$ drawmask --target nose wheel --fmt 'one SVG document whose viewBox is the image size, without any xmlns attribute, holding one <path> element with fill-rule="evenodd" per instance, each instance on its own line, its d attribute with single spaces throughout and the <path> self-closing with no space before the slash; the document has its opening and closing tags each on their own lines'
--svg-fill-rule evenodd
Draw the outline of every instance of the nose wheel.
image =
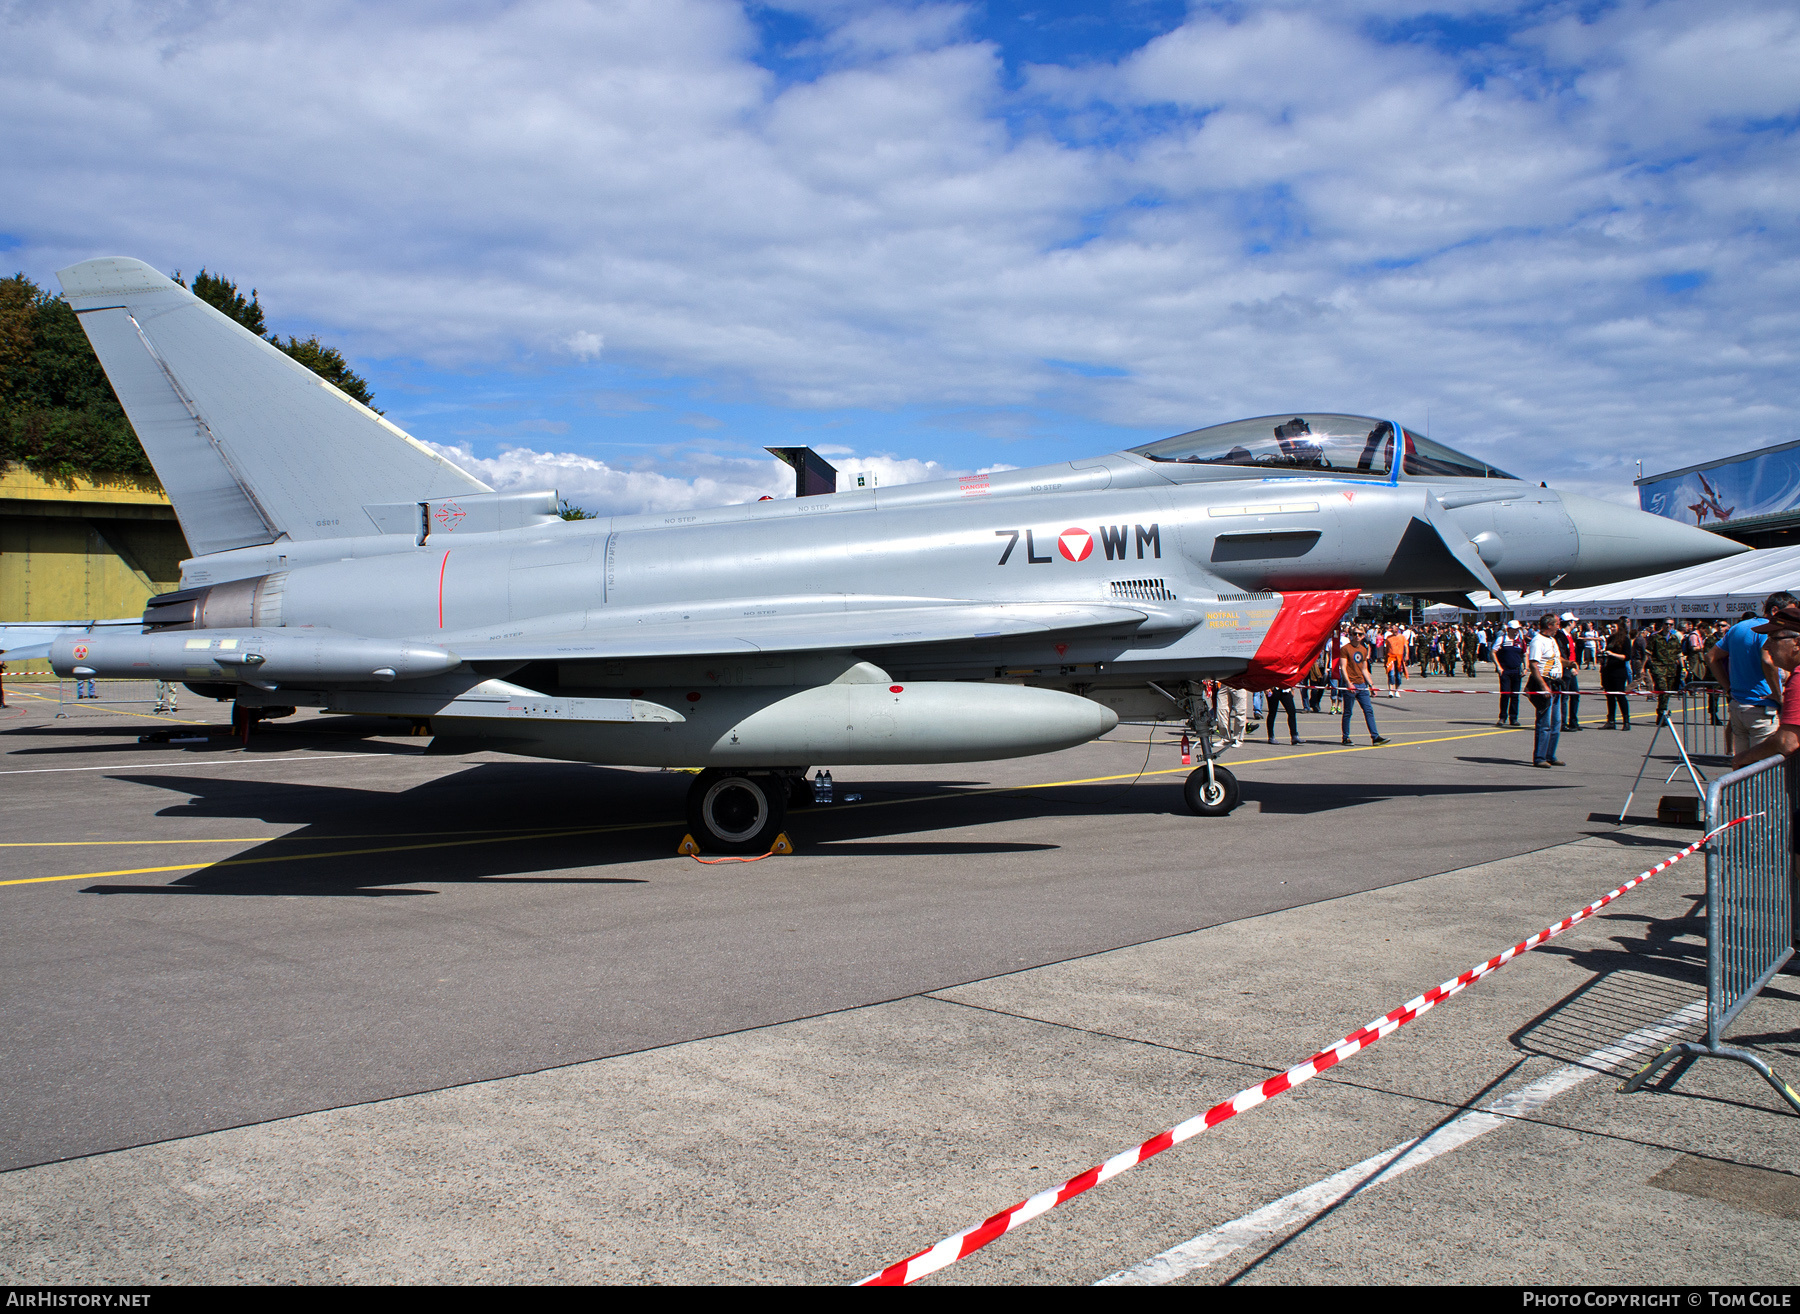
<svg viewBox="0 0 1800 1314">
<path fill-rule="evenodd" d="M 1184 799 L 1191 811 L 1200 816 L 1226 816 L 1240 803 L 1240 788 L 1237 779 L 1230 771 L 1214 763 L 1197 768 L 1189 775 L 1184 785 Z"/>
<path fill-rule="evenodd" d="M 690 788 L 687 803 L 689 830 L 702 847 L 710 852 L 731 854 L 767 852 L 779 834 L 787 812 L 789 787 L 786 777 L 771 774 L 753 775 L 708 769 L 697 776 Z"/>
</svg>

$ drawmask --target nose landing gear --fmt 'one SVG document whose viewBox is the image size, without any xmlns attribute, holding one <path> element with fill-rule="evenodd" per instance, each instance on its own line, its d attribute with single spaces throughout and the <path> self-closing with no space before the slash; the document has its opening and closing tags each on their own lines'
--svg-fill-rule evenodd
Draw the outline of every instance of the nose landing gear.
<svg viewBox="0 0 1800 1314">
<path fill-rule="evenodd" d="M 1184 800 L 1191 811 L 1200 816 L 1226 816 L 1242 801 L 1239 783 L 1233 773 L 1218 764 L 1215 740 L 1220 728 L 1210 700 L 1195 682 L 1189 681 L 1183 687 L 1183 696 L 1178 697 L 1151 681 L 1150 687 L 1170 700 L 1184 715 L 1201 757 L 1201 764 L 1186 779 L 1183 790 Z"/>
</svg>

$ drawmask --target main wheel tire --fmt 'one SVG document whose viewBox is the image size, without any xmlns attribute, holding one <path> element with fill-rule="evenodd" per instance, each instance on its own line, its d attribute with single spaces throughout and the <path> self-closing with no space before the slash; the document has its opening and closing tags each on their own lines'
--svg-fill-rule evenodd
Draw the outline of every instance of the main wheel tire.
<svg viewBox="0 0 1800 1314">
<path fill-rule="evenodd" d="M 1213 781 L 1207 780 L 1207 769 L 1204 765 L 1191 773 L 1184 785 L 1184 799 L 1193 813 L 1203 816 L 1227 816 L 1239 803 L 1241 797 L 1239 783 L 1232 773 L 1215 763 L 1212 768 Z"/>
<path fill-rule="evenodd" d="M 754 776 L 711 770 L 700 773 L 690 788 L 688 799 L 689 830 L 701 847 L 710 852 L 734 854 L 767 852 L 780 832 L 787 809 L 787 787 L 783 777 L 771 775 Z"/>
</svg>

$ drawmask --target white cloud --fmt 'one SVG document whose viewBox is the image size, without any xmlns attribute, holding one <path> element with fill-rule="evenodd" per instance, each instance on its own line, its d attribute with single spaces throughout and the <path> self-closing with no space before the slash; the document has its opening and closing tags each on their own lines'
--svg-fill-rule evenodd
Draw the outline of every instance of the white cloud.
<svg viewBox="0 0 1800 1314">
<path fill-rule="evenodd" d="M 936 461 L 881 455 L 858 457 L 851 455 L 831 457 L 832 463 L 837 470 L 837 488 L 841 491 L 862 487 L 884 488 L 907 484 L 954 478 L 964 474 L 987 473 L 1016 467 L 1004 464 L 983 467 L 978 470 L 951 468 Z M 869 482 L 859 485 L 857 481 L 862 476 Z"/>
<path fill-rule="evenodd" d="M 565 342 L 569 352 L 579 360 L 588 361 L 598 359 L 601 354 L 604 344 L 603 336 L 590 331 L 582 330 L 571 334 Z"/>
<path fill-rule="evenodd" d="M 794 475 L 792 468 L 774 458 L 689 453 L 671 462 L 669 470 L 625 469 L 582 454 L 509 447 L 493 457 L 480 457 L 472 447 L 431 443 L 438 452 L 499 491 L 555 489 L 562 498 L 597 515 L 623 515 L 735 504 L 766 497 L 793 497 Z M 881 455 L 857 457 L 838 447 L 834 458 L 840 492 L 858 488 L 857 475 L 868 476 L 870 487 L 886 487 L 1013 468 L 1006 465 L 987 466 L 978 471 L 946 467 L 937 462 Z"/>
<path fill-rule="evenodd" d="M 1393 413 L 1528 474 L 1617 487 L 1635 459 L 1679 465 L 1700 441 L 1745 447 L 1794 437 L 1800 307 L 1800 137 L 1756 125 L 1800 113 L 1800 23 L 1791 6 L 1752 0 L 1622 0 L 1592 18 L 1476 3 L 1269 4 L 1195 9 L 1182 26 L 1121 60 L 1031 70 L 1021 91 L 957 5 L 812 4 L 822 71 L 784 81 L 754 62 L 760 39 L 750 12 L 724 0 L 269 6 L 223 0 L 75 0 L 0 9 L 0 230 L 20 240 L 13 259 L 33 272 L 104 252 L 252 274 L 266 302 L 297 310 L 354 353 L 488 367 L 540 353 L 683 375 L 794 407 L 1060 409 L 1117 424 L 1167 430 L 1292 406 Z M 738 468 L 649 476 L 598 464 L 567 469 L 622 506 L 690 496 L 704 479 L 726 500 L 770 482 Z M 1458 13 L 1507 19 L 1520 29 L 1477 53 L 1375 38 L 1382 24 Z M 1693 270 L 1705 277 L 1685 292 L 1661 280 Z M 1089 379 L 1057 360 L 1124 373 Z"/>
<path fill-rule="evenodd" d="M 658 470 L 626 469 L 577 453 L 539 451 L 524 447 L 509 447 L 493 457 L 479 457 L 472 448 L 431 444 L 437 451 L 498 491 L 555 489 L 562 498 L 597 515 L 629 514 L 679 510 L 752 501 L 764 495 L 793 494 L 792 469 L 773 459 L 717 459 L 706 462 L 707 469 L 672 475 Z"/>
</svg>

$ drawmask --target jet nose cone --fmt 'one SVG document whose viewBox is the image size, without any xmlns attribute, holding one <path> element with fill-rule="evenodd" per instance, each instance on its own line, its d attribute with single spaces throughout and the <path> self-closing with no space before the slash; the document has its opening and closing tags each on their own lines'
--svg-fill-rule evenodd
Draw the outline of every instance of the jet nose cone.
<svg viewBox="0 0 1800 1314">
<path fill-rule="evenodd" d="M 1635 509 L 1571 493 L 1561 493 L 1561 501 L 1579 536 L 1578 565 L 1559 582 L 1565 588 L 1602 584 L 1675 570 L 1729 557 L 1750 550 L 1743 545 L 1704 530 Z"/>
</svg>

